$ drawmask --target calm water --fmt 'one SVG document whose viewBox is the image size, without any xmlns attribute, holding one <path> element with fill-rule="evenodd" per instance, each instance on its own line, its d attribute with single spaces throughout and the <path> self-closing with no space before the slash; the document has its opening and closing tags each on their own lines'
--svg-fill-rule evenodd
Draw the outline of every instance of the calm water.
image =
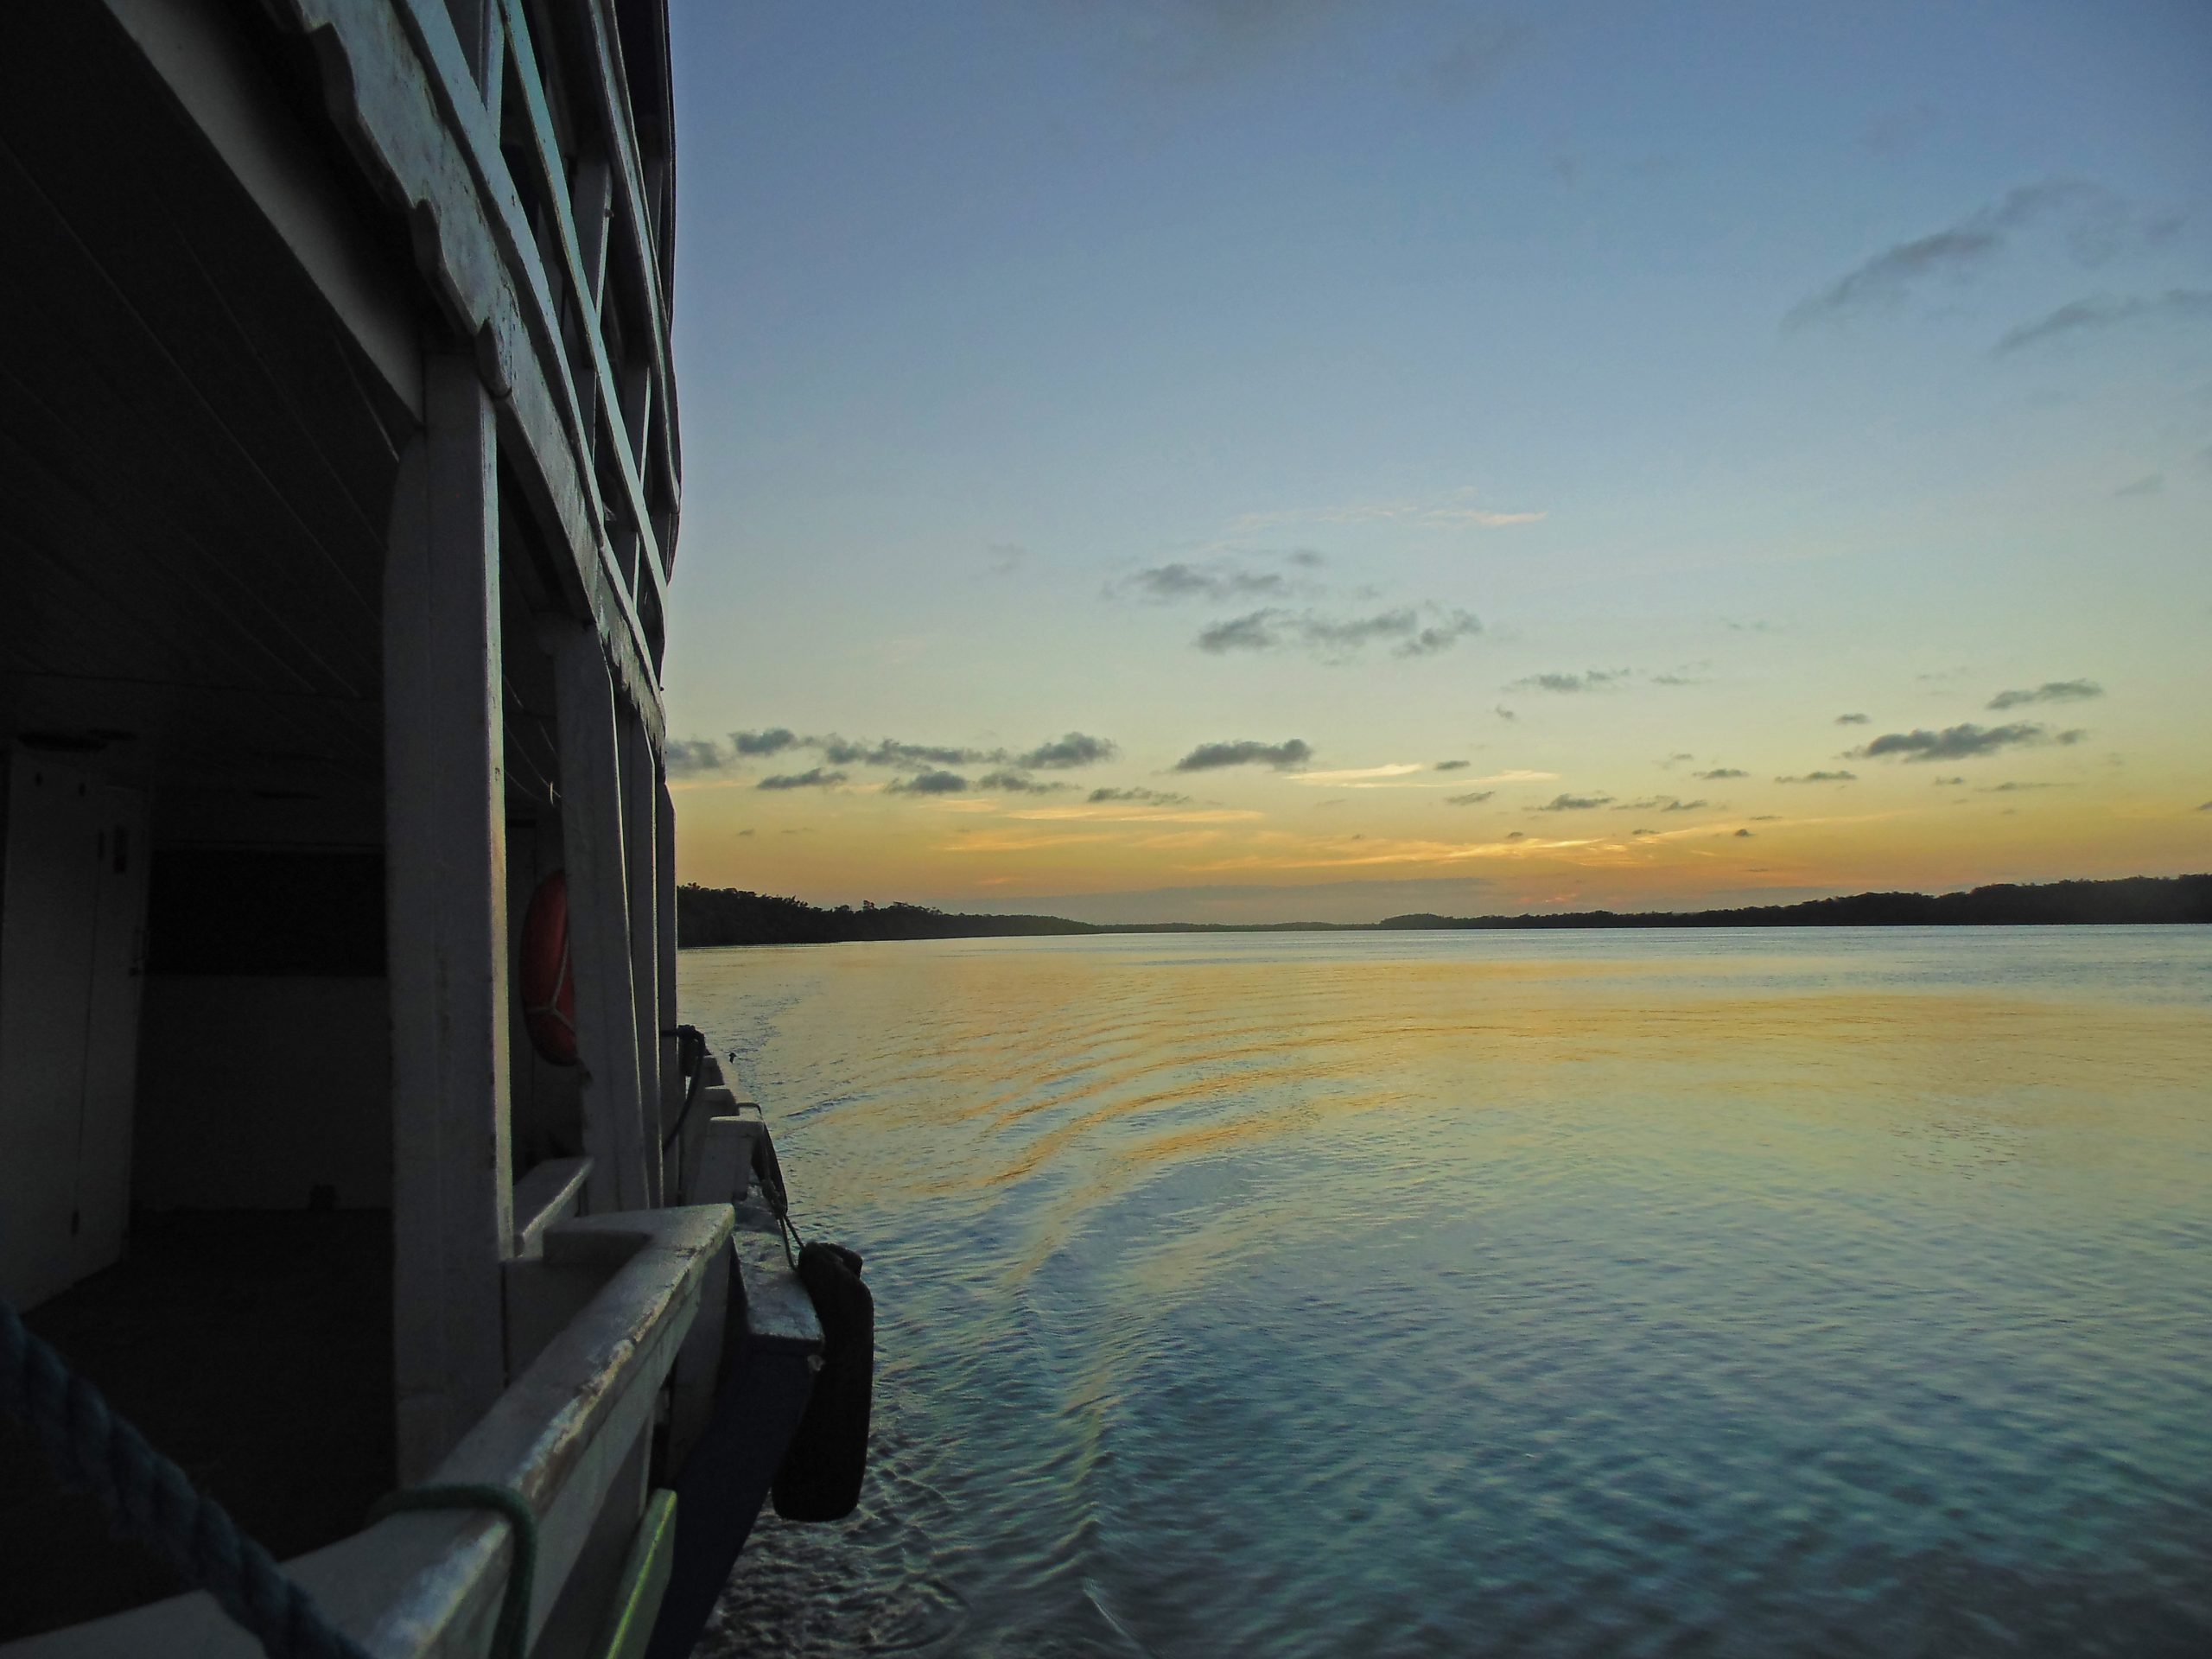
<svg viewBox="0 0 2212 1659">
<path fill-rule="evenodd" d="M 834 1528 L 762 1525 L 720 1616 L 709 1652 L 1135 1655 L 2196 1653 L 2212 1639 L 2212 930 L 1274 936 L 959 942 L 687 952 L 686 1015 L 721 1038 L 772 1122 L 804 1225 L 863 1250 L 880 1306 L 877 1439 L 862 1511 Z"/>
</svg>

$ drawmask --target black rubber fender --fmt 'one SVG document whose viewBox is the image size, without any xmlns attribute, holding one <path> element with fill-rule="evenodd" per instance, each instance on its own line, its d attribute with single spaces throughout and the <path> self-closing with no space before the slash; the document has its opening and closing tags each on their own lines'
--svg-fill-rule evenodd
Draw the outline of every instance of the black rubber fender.
<svg viewBox="0 0 2212 1659">
<path fill-rule="evenodd" d="M 861 1279 L 862 1257 L 842 1246 L 817 1242 L 802 1247 L 796 1270 L 809 1293 L 825 1334 L 821 1363 L 805 1410 L 773 1483 L 772 1498 L 777 1515 L 791 1521 L 820 1522 L 843 1519 L 856 1508 L 866 1464 L 872 1401 L 874 1360 L 874 1305 L 871 1289 Z"/>
</svg>

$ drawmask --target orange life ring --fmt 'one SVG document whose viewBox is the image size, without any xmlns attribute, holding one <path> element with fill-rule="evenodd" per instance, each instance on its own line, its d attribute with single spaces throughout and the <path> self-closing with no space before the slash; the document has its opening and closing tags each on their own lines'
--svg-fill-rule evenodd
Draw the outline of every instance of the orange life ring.
<svg viewBox="0 0 2212 1659">
<path fill-rule="evenodd" d="M 523 926 L 518 979 L 526 1026 L 533 1047 L 544 1059 L 558 1066 L 577 1064 L 575 985 L 572 969 L 565 872 L 556 869 L 542 880 L 530 901 Z"/>
</svg>

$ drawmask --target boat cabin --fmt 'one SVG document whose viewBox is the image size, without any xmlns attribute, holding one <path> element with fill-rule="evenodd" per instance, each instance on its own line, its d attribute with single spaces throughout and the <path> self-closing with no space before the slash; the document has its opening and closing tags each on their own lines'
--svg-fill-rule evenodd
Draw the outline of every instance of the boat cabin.
<svg viewBox="0 0 2212 1659">
<path fill-rule="evenodd" d="M 756 1140 L 702 1046 L 678 1039 L 672 849 L 659 681 L 681 498 L 671 354 L 673 126 L 665 0 L 44 0 L 0 8 L 0 1299 L 279 1557 L 371 1652 L 484 1651 L 515 1546 L 498 1514 L 405 1514 L 363 1528 L 367 1505 L 394 1488 L 467 1479 L 518 1489 L 539 1514 L 533 1652 L 592 1652 L 624 1595 L 634 1633 L 661 1545 L 652 1497 L 709 1413 L 747 1258 L 757 1261 L 749 1318 L 796 1356 L 820 1338 L 781 1259 L 741 1224 Z M 18 1428 L 0 1422 L 0 1654 L 254 1650 L 252 1640 L 103 1530 L 87 1501 L 54 1497 Z"/>
</svg>

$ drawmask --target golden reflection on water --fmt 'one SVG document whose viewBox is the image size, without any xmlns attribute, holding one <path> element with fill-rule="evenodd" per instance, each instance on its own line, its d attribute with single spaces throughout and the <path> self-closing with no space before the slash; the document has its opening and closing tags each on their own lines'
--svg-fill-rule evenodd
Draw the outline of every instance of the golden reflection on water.
<svg viewBox="0 0 2212 1659">
<path fill-rule="evenodd" d="M 818 1640 L 797 1638 L 741 1580 L 727 1605 L 729 1651 L 1131 1652 L 1213 1652 L 1729 1650 L 1882 1651 L 1898 1629 L 2000 1633 L 2024 1651 L 2075 1647 L 2090 1627 L 2148 1651 L 2212 1618 L 2184 1564 L 2211 1530 L 2212 1300 L 2200 1264 L 2212 1241 L 2212 934 L 2085 930 L 1991 936 L 1198 938 L 985 942 L 690 953 L 683 963 L 686 1014 L 728 1044 L 775 1128 L 804 1225 L 861 1246 L 879 1292 L 884 1372 L 872 1509 L 843 1534 L 768 1529 L 757 1571 L 808 1586 Z"/>
</svg>

